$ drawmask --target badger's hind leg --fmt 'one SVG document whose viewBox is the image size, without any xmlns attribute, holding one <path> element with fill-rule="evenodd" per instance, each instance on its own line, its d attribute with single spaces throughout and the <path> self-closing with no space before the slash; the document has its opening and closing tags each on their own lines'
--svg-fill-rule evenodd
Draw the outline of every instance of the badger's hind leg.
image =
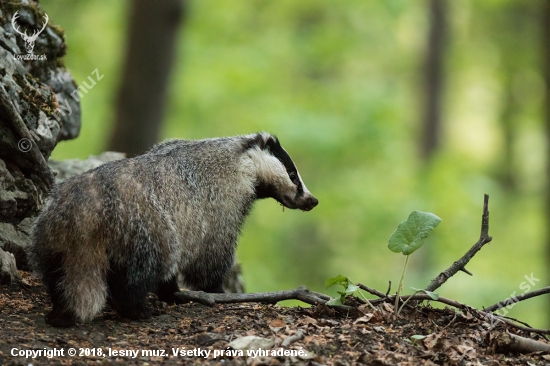
<svg viewBox="0 0 550 366">
<path fill-rule="evenodd" d="M 46 286 L 52 302 L 52 309 L 45 317 L 46 323 L 55 327 L 69 327 L 74 325 L 76 320 L 76 314 L 71 310 L 67 308 L 61 283 L 63 278 L 64 272 L 62 267 L 63 257 L 61 253 L 59 253 L 45 259 L 42 263 L 44 272 L 43 273 L 43 280 Z"/>
<path fill-rule="evenodd" d="M 142 228 L 147 227 L 142 223 L 136 222 L 136 230 L 137 234 L 134 238 L 133 242 L 125 253 L 119 253 L 117 257 L 113 258 L 110 263 L 110 269 L 107 276 L 107 282 L 109 289 L 110 303 L 120 316 L 133 320 L 150 318 L 152 314 L 146 303 L 146 297 L 148 293 L 156 290 L 157 284 L 160 280 L 160 271 L 162 267 L 159 245 L 151 240 L 151 236 Z"/>
<path fill-rule="evenodd" d="M 151 288 L 146 279 L 141 283 L 135 283 L 135 280 L 130 277 L 128 268 L 118 265 L 112 265 L 108 274 L 107 279 L 109 290 L 109 303 L 118 314 L 122 317 L 134 320 L 151 318 L 152 314 L 146 303 L 146 297 Z"/>
<path fill-rule="evenodd" d="M 203 291 L 209 293 L 224 293 L 223 286 L 223 281 L 230 269 L 232 261 L 222 262 L 217 263 L 217 268 L 213 269 L 204 268 L 204 263 L 209 263 L 209 258 L 200 258 L 195 262 L 187 265 L 182 271 L 185 284 L 187 285 L 192 289 L 198 291 Z"/>
<path fill-rule="evenodd" d="M 174 295 L 175 292 L 179 292 L 180 290 L 177 279 L 177 274 L 174 274 L 171 278 L 165 281 L 160 281 L 157 286 L 156 294 L 157 294 L 159 300 L 167 303 L 172 304 L 185 303 L 186 301 L 180 299 Z"/>
</svg>

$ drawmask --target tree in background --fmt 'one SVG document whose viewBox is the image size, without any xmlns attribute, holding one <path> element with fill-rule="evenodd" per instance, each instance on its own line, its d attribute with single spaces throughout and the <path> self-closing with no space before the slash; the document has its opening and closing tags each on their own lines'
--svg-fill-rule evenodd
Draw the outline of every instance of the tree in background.
<svg viewBox="0 0 550 366">
<path fill-rule="evenodd" d="M 429 22 L 423 67 L 422 72 L 423 86 L 423 109 L 421 123 L 421 136 L 420 147 L 421 157 L 428 168 L 432 160 L 440 145 L 442 122 L 443 97 L 445 88 L 444 77 L 444 63 L 447 38 L 447 5 L 446 0 L 430 0 L 427 5 L 427 10 Z M 424 255 L 415 259 L 415 265 L 419 271 L 425 274 L 429 274 L 433 263 L 434 254 L 429 246 L 425 250 Z"/>
<path fill-rule="evenodd" d="M 520 171 L 515 150 L 519 133 L 520 122 L 519 118 L 528 107 L 529 94 L 520 92 L 526 88 L 524 74 L 534 62 L 533 57 L 537 49 L 536 45 L 526 44 L 525 40 L 533 37 L 536 27 L 532 27 L 536 19 L 536 11 L 539 6 L 537 2 L 512 2 L 501 6 L 500 15 L 495 17 L 492 26 L 492 34 L 493 42 L 497 47 L 499 55 L 500 82 L 502 83 L 502 93 L 500 107 L 499 123 L 503 137 L 503 150 L 500 160 L 498 178 L 503 188 L 512 193 L 518 189 Z"/>
<path fill-rule="evenodd" d="M 176 47 L 177 33 L 185 12 L 186 3 L 182 0 L 166 0 L 162 1 L 148 0 L 135 0 L 131 2 L 130 21 L 128 33 L 128 44 L 125 57 L 123 75 L 116 106 L 115 127 L 108 148 L 110 150 L 125 152 L 129 157 L 137 155 L 142 153 L 158 141 L 160 129 L 163 120 L 169 79 Z"/>
<path fill-rule="evenodd" d="M 446 4 L 446 0 L 430 0 L 428 5 L 429 21 L 429 28 L 424 69 L 424 85 L 425 89 L 424 94 L 424 113 L 422 121 L 422 139 L 421 148 L 422 158 L 429 162 L 434 152 L 437 150 L 440 141 L 442 105 L 444 86 L 444 62 L 445 46 L 447 35 Z"/>
</svg>

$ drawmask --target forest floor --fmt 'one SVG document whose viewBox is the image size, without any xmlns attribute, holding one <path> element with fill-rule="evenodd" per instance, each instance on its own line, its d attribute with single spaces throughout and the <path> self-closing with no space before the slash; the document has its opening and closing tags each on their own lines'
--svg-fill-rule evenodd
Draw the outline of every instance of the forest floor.
<svg viewBox="0 0 550 366">
<path fill-rule="evenodd" d="M 359 306 L 362 312 L 358 318 L 332 313 L 325 308 L 282 307 L 255 303 L 218 305 L 211 307 L 195 303 L 169 306 L 149 298 L 155 315 L 149 320 L 133 321 L 119 318 L 115 312 L 107 309 L 92 322 L 65 329 L 53 328 L 44 323 L 44 314 L 50 310 L 50 303 L 44 288 L 39 281 L 29 274 L 22 272 L 26 288 L 10 292 L 3 288 L 0 294 L 0 365 L 78 365 L 101 364 L 150 365 L 156 364 L 294 365 L 550 365 L 550 355 L 541 353 L 519 354 L 499 350 L 495 340 L 496 336 L 507 332 L 546 342 L 540 335 L 518 331 L 502 325 L 486 330 L 491 326 L 470 315 L 451 309 L 435 309 L 429 306 L 418 306 L 394 321 L 392 306 L 381 303 L 374 312 L 364 305 Z M 416 335 L 427 336 L 415 341 Z"/>
</svg>

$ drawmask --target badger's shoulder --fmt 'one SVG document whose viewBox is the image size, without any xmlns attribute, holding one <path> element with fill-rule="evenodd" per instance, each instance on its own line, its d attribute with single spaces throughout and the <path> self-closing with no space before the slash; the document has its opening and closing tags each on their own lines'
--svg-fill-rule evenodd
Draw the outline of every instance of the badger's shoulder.
<svg viewBox="0 0 550 366">
<path fill-rule="evenodd" d="M 259 132 L 250 134 L 227 137 L 192 140 L 176 139 L 169 139 L 155 145 L 143 155 L 168 155 L 182 153 L 190 153 L 202 151 L 203 154 L 208 152 L 217 153 L 224 151 L 236 154 L 243 153 L 251 149 L 257 148 L 263 150 L 270 145 L 274 146 L 279 145 L 277 137 L 266 132 Z"/>
<path fill-rule="evenodd" d="M 190 168 L 203 169 L 210 171 L 217 166 L 214 170 L 219 171 L 220 167 L 242 169 L 247 169 L 250 162 L 239 168 L 235 166 L 243 164 L 243 160 L 255 160 L 266 151 L 276 156 L 278 151 L 283 151 L 276 136 L 263 132 L 249 134 L 227 137 L 194 140 L 176 139 L 169 139 L 155 145 L 145 153 L 134 157 L 111 161 L 72 177 L 57 185 L 55 191 L 64 186 L 69 186 L 77 184 L 85 185 L 91 180 L 95 180 L 97 184 L 104 180 L 110 180 L 122 176 L 143 176 L 145 170 L 150 171 L 172 169 L 179 165 L 184 164 Z"/>
</svg>

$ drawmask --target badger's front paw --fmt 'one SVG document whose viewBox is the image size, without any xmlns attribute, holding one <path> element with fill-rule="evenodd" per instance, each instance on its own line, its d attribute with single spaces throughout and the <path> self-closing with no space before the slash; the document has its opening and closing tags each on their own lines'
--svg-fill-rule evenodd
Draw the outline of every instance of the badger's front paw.
<svg viewBox="0 0 550 366">
<path fill-rule="evenodd" d="M 150 319 L 152 316 L 152 311 L 148 308 L 144 306 L 145 307 L 138 307 L 130 309 L 119 310 L 118 313 L 120 316 L 131 320 Z"/>
</svg>

